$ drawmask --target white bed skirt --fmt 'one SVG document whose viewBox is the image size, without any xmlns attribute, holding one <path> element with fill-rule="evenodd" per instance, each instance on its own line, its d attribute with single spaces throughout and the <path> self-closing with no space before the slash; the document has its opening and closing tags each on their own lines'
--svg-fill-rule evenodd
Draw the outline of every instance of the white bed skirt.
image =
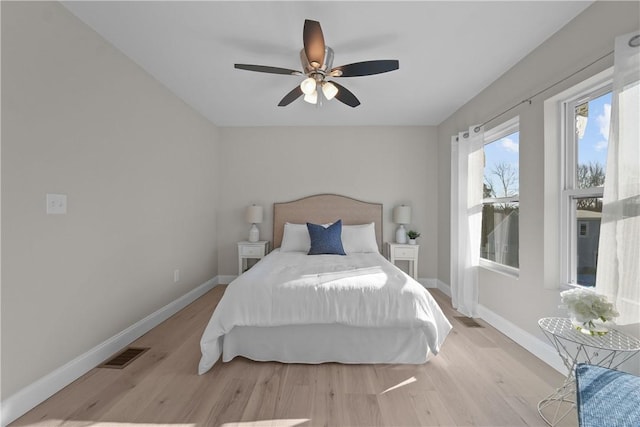
<svg viewBox="0 0 640 427">
<path fill-rule="evenodd" d="M 337 324 L 315 324 L 311 325 L 293 325 L 273 327 L 235 327 L 224 336 L 222 360 L 226 363 L 239 355 L 255 361 L 275 361 L 287 363 L 298 363 L 315 364 L 327 362 L 334 362 L 360 364 L 365 363 L 386 363 L 419 364 L 425 363 L 429 357 L 428 346 L 424 332 L 420 329 L 400 328 L 393 327 L 377 328 L 355 327 Z"/>
</svg>

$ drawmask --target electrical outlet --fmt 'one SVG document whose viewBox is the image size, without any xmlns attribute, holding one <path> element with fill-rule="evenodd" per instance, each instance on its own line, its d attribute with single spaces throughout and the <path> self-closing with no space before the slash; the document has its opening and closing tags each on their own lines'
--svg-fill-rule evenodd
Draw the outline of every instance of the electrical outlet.
<svg viewBox="0 0 640 427">
<path fill-rule="evenodd" d="M 179 269 L 175 269 L 174 272 L 174 283 L 177 283 L 180 279 L 180 271 Z"/>
<path fill-rule="evenodd" d="M 67 194 L 46 194 L 46 214 L 67 214 Z"/>
</svg>

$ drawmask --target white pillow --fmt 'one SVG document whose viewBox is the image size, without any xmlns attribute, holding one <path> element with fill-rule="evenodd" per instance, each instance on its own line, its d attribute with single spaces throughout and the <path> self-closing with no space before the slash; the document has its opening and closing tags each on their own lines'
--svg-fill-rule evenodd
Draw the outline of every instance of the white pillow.
<svg viewBox="0 0 640 427">
<path fill-rule="evenodd" d="M 284 226 L 283 236 L 280 249 L 281 252 L 303 252 L 308 253 L 311 247 L 311 242 L 309 232 L 306 224 L 298 224 L 286 222 Z M 333 224 L 333 223 L 320 224 L 326 228 Z"/>
<path fill-rule="evenodd" d="M 284 226 L 283 236 L 280 249 L 281 252 L 303 252 L 308 253 L 311 245 L 309 233 L 306 224 L 295 224 L 286 222 Z"/>
<path fill-rule="evenodd" d="M 362 253 L 379 252 L 379 250 L 375 234 L 375 227 L 373 223 L 357 225 L 342 225 L 342 242 L 345 253 Z"/>
</svg>

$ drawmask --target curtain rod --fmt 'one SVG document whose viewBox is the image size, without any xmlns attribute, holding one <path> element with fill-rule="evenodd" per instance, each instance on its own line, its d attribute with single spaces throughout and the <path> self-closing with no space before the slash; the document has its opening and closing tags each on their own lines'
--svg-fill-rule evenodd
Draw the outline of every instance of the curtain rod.
<svg viewBox="0 0 640 427">
<path fill-rule="evenodd" d="M 532 104 L 532 99 L 552 88 L 560 84 L 593 65 L 605 58 L 613 54 L 615 52 L 612 50 L 586 65 L 569 75 L 547 87 L 537 92 L 526 99 L 523 100 L 507 109 L 487 120 L 482 123 L 474 128 L 474 132 L 478 132 L 480 129 L 482 127 L 512 110 L 525 103 Z"/>
</svg>

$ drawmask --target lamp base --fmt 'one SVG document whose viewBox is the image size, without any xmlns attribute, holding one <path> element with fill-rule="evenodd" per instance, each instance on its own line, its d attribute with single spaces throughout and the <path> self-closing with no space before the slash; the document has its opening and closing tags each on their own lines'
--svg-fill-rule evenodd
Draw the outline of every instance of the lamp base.
<svg viewBox="0 0 640 427">
<path fill-rule="evenodd" d="M 259 241 L 259 230 L 256 225 L 257 224 L 253 223 L 249 231 L 249 235 L 248 240 L 249 242 L 254 243 Z"/>
<path fill-rule="evenodd" d="M 406 244 L 407 242 L 407 238 L 406 231 L 403 225 L 404 224 L 400 224 L 396 232 L 396 243 L 402 244 Z"/>
</svg>

